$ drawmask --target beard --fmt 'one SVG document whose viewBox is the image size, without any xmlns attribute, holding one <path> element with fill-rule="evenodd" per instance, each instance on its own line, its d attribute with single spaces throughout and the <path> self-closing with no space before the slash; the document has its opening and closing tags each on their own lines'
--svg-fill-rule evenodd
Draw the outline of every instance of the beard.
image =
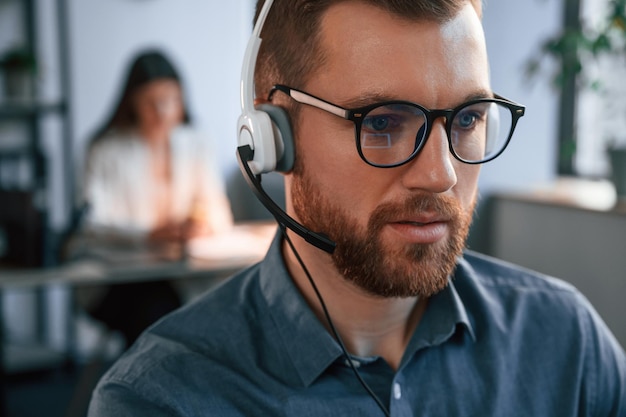
<svg viewBox="0 0 626 417">
<path fill-rule="evenodd" d="M 452 197 L 426 193 L 415 194 L 403 201 L 381 204 L 372 213 L 364 230 L 347 211 L 337 206 L 317 188 L 311 182 L 303 167 L 297 161 L 294 169 L 292 193 L 294 210 L 300 220 L 307 228 L 324 233 L 337 243 L 332 258 L 334 265 L 344 278 L 371 295 L 387 298 L 430 297 L 445 288 L 465 245 L 471 222 L 475 200 L 468 212 L 464 212 L 459 203 Z M 390 222 L 422 212 L 435 212 L 448 219 L 448 237 L 442 241 L 426 244 L 407 243 L 400 246 L 391 247 L 383 241 L 381 230 Z"/>
</svg>

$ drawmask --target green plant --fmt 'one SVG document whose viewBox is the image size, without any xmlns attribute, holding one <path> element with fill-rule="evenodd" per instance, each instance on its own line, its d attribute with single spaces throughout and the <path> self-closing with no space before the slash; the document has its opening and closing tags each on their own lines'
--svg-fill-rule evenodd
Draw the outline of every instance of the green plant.
<svg viewBox="0 0 626 417">
<path fill-rule="evenodd" d="M 591 0 L 563 0 L 565 23 L 563 29 L 558 33 L 545 39 L 526 63 L 526 82 L 547 79 L 553 88 L 560 93 L 557 170 L 560 175 L 577 175 L 578 133 L 579 122 L 577 113 L 579 106 L 578 99 L 584 91 L 595 94 L 599 105 L 608 110 L 613 123 L 624 118 L 623 104 L 613 86 L 615 79 L 613 72 L 608 73 L 606 68 L 626 68 L 626 0 L 605 0 L 601 2 Z M 626 138 L 621 127 L 608 127 L 607 120 L 598 120 L 598 136 L 597 140 L 601 140 L 607 153 L 614 148 L 626 146 Z M 585 13 L 580 13 L 581 5 L 588 6 Z M 600 9 L 593 9 L 601 3 L 602 13 L 597 13 Z"/>
<path fill-rule="evenodd" d="M 575 77 L 579 87 L 588 87 L 596 90 L 600 88 L 602 84 L 601 80 L 589 78 L 585 72 L 585 66 L 606 55 L 626 57 L 626 0 L 609 0 L 608 5 L 608 12 L 600 21 L 592 24 L 581 18 L 580 25 L 566 28 L 556 35 L 545 40 L 537 54 L 528 61 L 526 69 L 527 75 L 531 78 L 536 77 L 541 71 L 545 56 L 552 58 L 557 61 L 557 67 L 551 77 L 552 84 L 556 87 L 560 87 L 568 78 Z"/>
<path fill-rule="evenodd" d="M 31 52 L 24 48 L 20 47 L 17 47 L 10 49 L 3 54 L 0 59 L 0 67 L 5 71 L 24 71 L 34 73 L 37 71 L 37 64 L 35 56 Z"/>
</svg>

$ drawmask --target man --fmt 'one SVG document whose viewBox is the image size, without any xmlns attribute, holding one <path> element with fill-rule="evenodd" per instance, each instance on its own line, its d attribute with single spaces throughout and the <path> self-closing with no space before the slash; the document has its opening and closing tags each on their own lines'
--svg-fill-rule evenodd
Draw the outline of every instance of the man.
<svg viewBox="0 0 626 417">
<path fill-rule="evenodd" d="M 489 86 L 487 59 L 478 1 L 276 0 L 265 24 L 256 77 L 256 96 L 288 110 L 295 138 L 295 166 L 285 176 L 287 213 L 308 229 L 322 232 L 337 244 L 331 256 L 289 230 L 277 236 L 264 261 L 232 278 L 223 286 L 150 328 L 101 381 L 91 403 L 90 416 L 286 415 L 291 416 L 626 416 L 626 361 L 624 352 L 586 300 L 569 285 L 462 250 L 476 200 L 479 164 L 495 157 L 504 149 L 524 108 L 494 95 Z"/>
</svg>

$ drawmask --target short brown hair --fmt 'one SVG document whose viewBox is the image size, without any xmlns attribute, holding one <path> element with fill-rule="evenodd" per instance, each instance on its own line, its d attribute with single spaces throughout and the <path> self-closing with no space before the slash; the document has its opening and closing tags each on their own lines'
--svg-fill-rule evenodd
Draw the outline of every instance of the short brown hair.
<svg viewBox="0 0 626 417">
<path fill-rule="evenodd" d="M 319 38 L 321 17 L 330 6 L 347 1 L 354 1 L 375 6 L 395 15 L 411 20 L 433 20 L 443 22 L 452 18 L 464 4 L 470 1 L 480 15 L 482 0 L 275 0 L 265 22 L 261 36 L 263 40 L 257 61 L 255 79 L 257 97 L 265 98 L 274 85 L 278 83 L 301 89 L 312 72 L 320 66 L 324 58 L 319 47 Z M 258 0 L 255 18 L 255 22 L 264 3 L 264 0 Z"/>
</svg>

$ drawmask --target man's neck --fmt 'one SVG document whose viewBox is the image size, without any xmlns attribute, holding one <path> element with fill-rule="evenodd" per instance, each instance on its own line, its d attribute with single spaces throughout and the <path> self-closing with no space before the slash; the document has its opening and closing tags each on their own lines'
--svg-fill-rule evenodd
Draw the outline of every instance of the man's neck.
<svg viewBox="0 0 626 417">
<path fill-rule="evenodd" d="M 385 359 L 394 370 L 398 369 L 407 346 L 426 308 L 427 299 L 407 298 L 383 298 L 370 295 L 340 275 L 333 265 L 329 256 L 315 256 L 316 248 L 302 247 L 299 252 L 323 298 L 332 320 L 349 353 L 359 357 L 379 356 Z M 290 275 L 314 312 L 325 327 L 331 331 L 320 303 L 309 281 L 288 245 L 283 244 L 283 252 Z"/>
</svg>

